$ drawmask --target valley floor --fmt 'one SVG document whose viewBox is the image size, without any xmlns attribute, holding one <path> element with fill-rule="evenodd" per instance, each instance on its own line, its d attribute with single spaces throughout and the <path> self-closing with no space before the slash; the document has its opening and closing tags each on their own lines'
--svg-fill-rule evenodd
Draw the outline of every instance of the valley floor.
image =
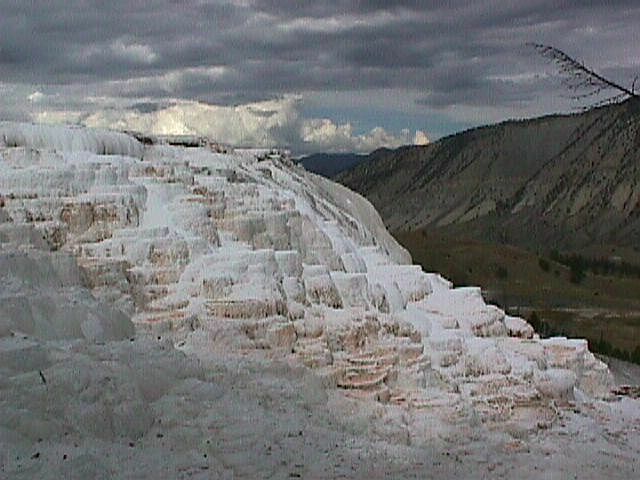
<svg viewBox="0 0 640 480">
<path fill-rule="evenodd" d="M 398 232 L 394 235 L 410 252 L 415 263 L 419 264 L 427 271 L 438 271 L 457 285 L 481 285 L 487 302 L 497 304 L 514 315 L 522 316 L 531 322 L 533 312 L 537 320 L 536 330 L 544 335 L 561 335 L 586 338 L 590 341 L 590 348 L 597 348 L 597 343 L 604 341 L 604 346 L 610 350 L 616 348 L 631 355 L 637 348 L 640 353 L 640 278 L 629 276 L 595 275 L 590 272 L 578 283 L 571 281 L 571 270 L 566 266 L 521 248 L 503 244 L 494 244 L 426 230 L 411 232 Z"/>
</svg>

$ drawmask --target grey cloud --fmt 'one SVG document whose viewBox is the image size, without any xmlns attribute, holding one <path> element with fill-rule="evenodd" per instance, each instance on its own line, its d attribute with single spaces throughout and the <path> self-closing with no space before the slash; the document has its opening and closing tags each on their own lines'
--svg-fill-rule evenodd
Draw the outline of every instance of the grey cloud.
<svg viewBox="0 0 640 480">
<path fill-rule="evenodd" d="M 156 0 L 150 1 L 0 0 L 0 82 L 57 86 L 61 89 L 84 85 L 86 95 L 108 95 L 137 100 L 142 105 L 166 105 L 176 99 L 204 101 L 226 105 L 278 98 L 285 94 L 377 89 L 422 92 L 419 102 L 427 108 L 488 104 L 519 108 L 555 84 L 545 79 L 522 83 L 508 78 L 548 68 L 533 52 L 522 48 L 525 42 L 534 41 L 557 45 L 586 62 L 603 62 L 602 70 L 624 84 L 632 82 L 638 54 L 622 45 L 637 45 L 640 8 L 637 1 L 523 0 L 411 1 L 359 0 L 327 2 L 292 0 L 217 1 L 213 2 Z M 202 67 L 224 67 L 224 74 L 210 76 Z M 168 75 L 180 79 L 169 83 Z"/>
<path fill-rule="evenodd" d="M 135 111 L 139 113 L 152 113 L 162 109 L 170 106 L 170 104 L 165 104 L 158 102 L 142 102 L 133 104 L 130 108 Z"/>
</svg>

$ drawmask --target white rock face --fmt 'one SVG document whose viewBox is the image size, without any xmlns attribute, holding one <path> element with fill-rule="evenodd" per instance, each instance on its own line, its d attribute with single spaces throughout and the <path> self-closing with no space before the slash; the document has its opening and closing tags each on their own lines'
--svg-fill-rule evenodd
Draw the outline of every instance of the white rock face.
<svg viewBox="0 0 640 480">
<path fill-rule="evenodd" d="M 122 133 L 96 129 L 92 129 L 76 126 L 61 126 L 6 122 L 0 122 L 0 145 L 7 147 L 24 147 L 32 149 L 40 149 L 53 150 L 61 152 L 87 152 L 105 155 L 124 155 L 132 157 L 141 157 L 143 146 L 136 140 L 130 136 Z"/>
<path fill-rule="evenodd" d="M 277 417 L 279 394 L 297 397 L 287 416 L 310 430 L 316 446 L 329 439 L 359 438 L 367 469 L 383 459 L 370 442 L 384 441 L 402 458 L 406 453 L 476 442 L 468 448 L 522 442 L 541 428 L 557 427 L 565 407 L 584 401 L 607 410 L 597 399 L 608 397 L 613 382 L 607 368 L 588 351 L 586 342 L 561 338 L 540 340 L 527 323 L 484 303 L 478 288 L 452 288 L 449 282 L 412 265 L 406 251 L 388 234 L 375 210 L 359 195 L 299 168 L 275 154 L 260 160 L 251 150 L 222 155 L 207 149 L 141 144 L 123 134 L 0 123 L 0 246 L 0 356 L 3 360 L 0 392 L 15 391 L 0 401 L 0 450 L 24 456 L 37 438 L 46 438 L 48 463 L 61 450 L 67 434 L 86 447 L 72 468 L 57 459 L 53 470 L 39 469 L 35 462 L 1 457 L 4 472 L 19 477 L 67 475 L 73 468 L 90 476 L 121 475 L 125 465 L 143 461 L 157 476 L 190 465 L 200 474 L 257 476 L 243 453 L 229 453 L 229 447 L 206 445 L 211 458 L 203 463 L 198 446 L 214 422 L 207 409 L 247 408 L 247 423 L 238 422 L 225 438 L 240 449 L 245 428 L 264 433 L 277 444 L 270 421 Z M 263 398 L 272 406 L 262 407 L 224 391 L 240 376 L 269 390 L 261 380 L 238 372 L 247 366 L 258 377 L 272 378 L 281 390 Z M 334 452 L 321 461 L 314 446 L 302 475 L 331 478 L 327 464 L 336 459 Z M 121 455 L 122 442 L 141 442 L 148 450 L 123 463 L 95 456 L 102 450 Z M 179 458 L 157 460 L 180 442 Z M 267 476 L 288 476 L 277 461 Z M 300 405 L 311 405 L 316 413 L 305 420 Z M 323 431 L 327 418 L 334 418 L 337 430 Z M 204 372 L 225 370 L 215 381 Z M 151 444 L 169 432 L 177 437 Z M 58 393 L 48 395 L 46 409 L 42 389 Z M 261 468 L 271 461 L 258 455 Z M 262 398 L 255 388 L 246 394 Z M 285 449 L 274 446 L 283 459 Z"/>
</svg>

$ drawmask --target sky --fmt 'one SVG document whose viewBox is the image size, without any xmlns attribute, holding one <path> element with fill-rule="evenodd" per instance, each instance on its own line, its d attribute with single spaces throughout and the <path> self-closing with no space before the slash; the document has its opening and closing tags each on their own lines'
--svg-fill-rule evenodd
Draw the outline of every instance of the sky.
<svg viewBox="0 0 640 480">
<path fill-rule="evenodd" d="M 579 110 L 580 106 L 561 84 L 555 66 L 537 54 L 527 43 L 549 43 L 627 87 L 640 72 L 640 3 L 636 0 L 439 0 L 349 0 L 222 0 L 218 1 L 176 0 L 0 0 L 0 120 L 76 123 L 94 127 L 137 130 L 153 133 L 205 135 L 228 145 L 290 148 L 295 154 L 328 151 L 370 151 L 376 148 L 427 142 L 467 128 L 512 119 Z"/>
</svg>

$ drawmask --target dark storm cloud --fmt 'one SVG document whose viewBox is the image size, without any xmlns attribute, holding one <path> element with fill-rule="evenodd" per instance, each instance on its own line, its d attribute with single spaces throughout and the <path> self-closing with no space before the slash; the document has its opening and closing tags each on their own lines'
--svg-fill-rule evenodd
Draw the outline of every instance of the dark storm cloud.
<svg viewBox="0 0 640 480">
<path fill-rule="evenodd" d="M 535 100 L 536 93 L 550 84 L 523 75 L 546 67 L 524 44 L 531 41 L 553 44 L 613 75 L 618 82 L 631 82 L 637 62 L 637 49 L 624 50 L 621 45 L 639 45 L 640 8 L 636 1 L 489 0 L 485 1 L 365 1 L 361 0 L 326 2 L 290 0 L 269 0 L 214 2 L 186 1 L 23 1 L 0 0 L 0 82 L 46 85 L 94 84 L 97 92 L 128 97 L 195 99 L 219 103 L 234 103 L 271 98 L 288 93 L 361 90 L 385 88 L 423 92 L 421 104 L 442 109 L 454 105 L 510 105 Z M 223 67 L 212 74 L 208 67 Z"/>
</svg>

